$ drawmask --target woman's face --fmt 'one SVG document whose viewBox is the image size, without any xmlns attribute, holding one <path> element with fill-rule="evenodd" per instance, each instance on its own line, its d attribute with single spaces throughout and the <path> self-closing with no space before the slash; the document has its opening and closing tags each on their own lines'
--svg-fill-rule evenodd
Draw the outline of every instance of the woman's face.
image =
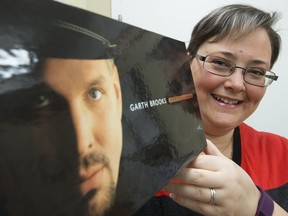
<svg viewBox="0 0 288 216">
<path fill-rule="evenodd" d="M 238 68 L 228 77 L 222 77 L 210 73 L 203 68 L 203 61 L 194 58 L 191 64 L 191 68 L 196 89 L 202 118 L 206 134 L 215 135 L 220 135 L 236 127 L 247 118 L 255 111 L 264 95 L 267 88 L 254 86 L 244 82 L 243 77 L 243 70 Z M 201 45 L 197 53 L 202 56 L 215 55 L 229 60 L 233 62 L 238 66 L 245 68 L 250 67 L 254 67 L 269 70 L 272 52 L 270 42 L 268 35 L 264 29 L 259 28 L 243 38 L 236 40 L 232 37 L 227 37 L 220 41 L 214 42 L 207 41 Z"/>
</svg>

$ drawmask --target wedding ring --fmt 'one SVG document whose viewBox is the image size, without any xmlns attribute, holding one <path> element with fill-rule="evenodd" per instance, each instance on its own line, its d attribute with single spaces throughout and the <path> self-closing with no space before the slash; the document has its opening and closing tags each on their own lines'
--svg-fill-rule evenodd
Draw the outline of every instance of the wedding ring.
<svg viewBox="0 0 288 216">
<path fill-rule="evenodd" d="M 216 192 L 214 188 L 210 188 L 210 192 L 211 196 L 210 199 L 209 204 L 214 205 L 216 200 Z"/>
</svg>

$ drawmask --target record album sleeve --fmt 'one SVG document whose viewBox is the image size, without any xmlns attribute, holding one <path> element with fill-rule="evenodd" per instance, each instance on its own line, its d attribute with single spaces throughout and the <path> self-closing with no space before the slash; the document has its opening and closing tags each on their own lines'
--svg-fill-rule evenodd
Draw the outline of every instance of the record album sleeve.
<svg viewBox="0 0 288 216">
<path fill-rule="evenodd" d="M 192 161 L 206 146 L 206 142 L 199 111 L 198 103 L 185 46 L 183 42 L 81 9 L 53 1 L 19 0 L 1 0 L 0 5 L 0 216 L 77 216 L 132 215 L 171 180 L 180 169 Z"/>
</svg>

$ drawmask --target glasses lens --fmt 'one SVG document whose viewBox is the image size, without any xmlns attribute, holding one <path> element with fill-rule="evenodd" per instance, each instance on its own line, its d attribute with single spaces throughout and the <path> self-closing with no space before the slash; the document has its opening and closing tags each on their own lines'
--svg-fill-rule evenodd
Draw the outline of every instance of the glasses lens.
<svg viewBox="0 0 288 216">
<path fill-rule="evenodd" d="M 259 69 L 255 68 L 247 68 L 247 69 L 244 75 L 244 80 L 248 83 L 252 84 L 253 85 L 260 86 L 264 87 L 269 85 L 272 83 L 275 76 L 276 75 L 272 72 L 268 71 L 263 71 Z"/>
<path fill-rule="evenodd" d="M 233 72 L 233 68 L 236 66 L 233 63 L 226 59 L 220 57 L 214 56 L 207 56 L 204 63 L 204 68 L 208 71 L 214 74 L 222 76 L 229 76 Z"/>
<path fill-rule="evenodd" d="M 245 83 L 246 82 L 252 85 L 263 87 L 269 86 L 272 82 L 278 78 L 274 72 L 262 70 L 258 68 L 247 68 L 247 69 L 240 67 L 236 66 L 233 62 L 224 58 L 216 56 L 211 56 L 207 55 L 209 56 L 198 58 L 202 61 L 204 61 L 203 64 L 204 69 L 213 74 L 220 76 L 229 76 L 233 73 L 236 68 L 240 68 L 244 71 L 245 71 L 243 76 L 244 76 Z"/>
</svg>

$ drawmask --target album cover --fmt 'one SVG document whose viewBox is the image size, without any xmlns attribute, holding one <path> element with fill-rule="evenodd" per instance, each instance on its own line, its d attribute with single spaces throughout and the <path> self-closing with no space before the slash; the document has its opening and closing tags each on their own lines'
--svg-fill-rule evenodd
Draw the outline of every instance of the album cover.
<svg viewBox="0 0 288 216">
<path fill-rule="evenodd" d="M 179 170 L 193 160 L 206 147 L 206 141 L 202 126 L 196 94 L 184 43 L 168 37 L 81 9 L 52 1 L 20 0 L 1 0 L 0 7 L 0 216 L 73 216 L 132 215 L 175 176 Z"/>
</svg>

